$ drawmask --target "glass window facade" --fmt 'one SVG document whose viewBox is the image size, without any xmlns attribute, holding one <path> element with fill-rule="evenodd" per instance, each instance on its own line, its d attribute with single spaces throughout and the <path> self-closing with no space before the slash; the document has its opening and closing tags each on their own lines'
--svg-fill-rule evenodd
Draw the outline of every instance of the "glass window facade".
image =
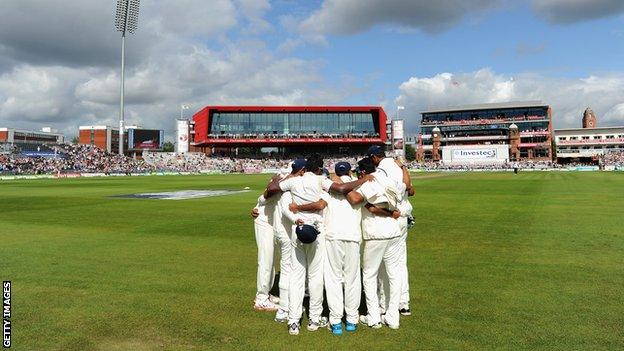
<svg viewBox="0 0 624 351">
<path fill-rule="evenodd" d="M 528 108 L 516 108 L 494 109 L 490 109 L 467 111 L 453 111 L 445 112 L 423 113 L 422 116 L 422 124 L 432 123 L 433 124 L 445 122 L 453 122 L 465 120 L 509 119 L 516 120 L 520 119 L 547 118 L 547 108 L 543 107 L 532 107 Z"/>
<path fill-rule="evenodd" d="M 374 134 L 378 133 L 378 123 L 372 113 L 310 113 L 306 112 L 296 113 L 282 112 L 278 113 L 220 112 L 214 112 L 211 118 L 209 134 L 255 134 L 259 133 L 270 134 L 305 134 L 309 133 L 328 134 L 346 134 L 355 133 Z"/>
</svg>

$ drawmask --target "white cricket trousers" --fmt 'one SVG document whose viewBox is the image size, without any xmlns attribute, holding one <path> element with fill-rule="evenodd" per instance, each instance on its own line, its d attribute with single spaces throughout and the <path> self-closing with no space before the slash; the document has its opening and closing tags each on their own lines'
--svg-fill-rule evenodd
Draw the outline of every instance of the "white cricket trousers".
<svg viewBox="0 0 624 351">
<path fill-rule="evenodd" d="M 409 289 L 409 277 L 407 263 L 407 240 L 408 232 L 407 221 L 407 217 L 401 217 L 399 221 L 401 232 L 401 247 L 400 252 L 399 273 L 401 281 L 401 294 L 399 304 L 399 308 L 408 308 L 410 300 Z"/>
<path fill-rule="evenodd" d="M 407 217 L 401 217 L 399 220 L 402 241 L 401 242 L 399 273 L 401 281 L 401 294 L 399 304 L 399 308 L 408 308 L 410 300 L 409 289 L 409 277 L 407 265 L 407 237 L 408 233 L 407 222 Z M 388 278 L 385 266 L 382 264 L 379 275 L 379 286 L 378 290 L 380 299 L 380 306 L 383 306 L 386 310 L 388 307 Z"/>
<path fill-rule="evenodd" d="M 309 308 L 309 319 L 318 322 L 322 313 L 323 305 L 323 267 L 325 251 L 325 245 L 324 238 L 321 233 L 313 243 L 307 244 L 302 243 L 297 239 L 292 243 L 293 249 L 291 256 L 291 273 L 289 279 L 289 307 L 288 324 L 299 323 L 302 316 L 303 308 L 303 301 L 305 292 L 306 274 L 308 281 L 308 287 L 310 299 Z"/>
<path fill-rule="evenodd" d="M 270 224 L 257 221 L 254 221 L 255 236 L 258 250 L 257 263 L 257 287 L 256 300 L 261 301 L 268 299 L 270 290 L 272 287 L 274 280 L 274 260 L 275 240 L 273 228 Z"/>
<path fill-rule="evenodd" d="M 280 273 L 279 286 L 280 296 L 279 305 L 281 310 L 285 311 L 289 311 L 289 284 L 292 264 L 291 261 L 291 256 L 293 249 L 293 247 L 289 233 L 283 232 L 276 232 L 275 234 L 280 252 Z"/>
<path fill-rule="evenodd" d="M 346 313 L 346 320 L 350 323 L 358 324 L 359 316 L 358 309 L 360 304 L 361 296 L 360 255 L 360 243 L 352 241 L 336 240 L 326 240 L 326 264 L 324 268 L 324 273 L 325 287 L 328 305 L 330 310 L 330 314 L 329 318 L 330 324 L 336 324 L 341 323 L 343 312 Z"/>
<path fill-rule="evenodd" d="M 386 323 L 399 327 L 399 303 L 401 291 L 401 281 L 399 273 L 401 243 L 402 239 L 399 236 L 394 238 L 382 240 L 367 240 L 364 242 L 363 263 L 363 286 L 366 297 L 366 301 L 369 318 L 369 326 L 376 324 L 382 321 L 379 306 L 379 299 L 377 291 L 378 275 L 382 262 L 385 266 L 389 284 L 388 305 L 385 316 Z"/>
</svg>

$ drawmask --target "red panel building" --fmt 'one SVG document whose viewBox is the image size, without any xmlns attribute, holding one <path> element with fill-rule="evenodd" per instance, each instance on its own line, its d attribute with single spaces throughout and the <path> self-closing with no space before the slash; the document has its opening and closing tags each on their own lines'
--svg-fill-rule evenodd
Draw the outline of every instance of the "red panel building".
<svg viewBox="0 0 624 351">
<path fill-rule="evenodd" d="M 194 129 L 191 144 L 191 150 L 209 153 L 217 149 L 244 147 L 277 147 L 287 152 L 308 151 L 339 152 L 346 147 L 353 149 L 365 148 L 373 144 L 383 145 L 386 140 L 386 123 L 387 117 L 383 109 L 377 106 L 207 106 L 193 116 Z"/>
<path fill-rule="evenodd" d="M 111 153 L 118 153 L 119 147 L 118 145 L 119 141 L 119 129 L 108 126 L 79 126 L 79 144 L 88 145 L 93 145 L 101 149 Z M 124 135 L 124 149 L 127 149 L 127 139 Z"/>
</svg>

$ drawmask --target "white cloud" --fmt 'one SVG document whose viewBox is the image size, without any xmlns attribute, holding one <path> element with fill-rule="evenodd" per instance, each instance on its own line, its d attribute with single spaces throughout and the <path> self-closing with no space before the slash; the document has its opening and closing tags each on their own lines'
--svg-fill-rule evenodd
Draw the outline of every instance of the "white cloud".
<svg viewBox="0 0 624 351">
<path fill-rule="evenodd" d="M 485 68 L 474 72 L 464 73 L 442 73 L 429 77 L 412 77 L 399 86 L 400 94 L 395 100 L 396 105 L 405 105 L 409 114 L 408 125 L 414 131 L 420 118 L 419 112 L 432 108 L 441 108 L 466 104 L 488 103 L 525 100 L 541 100 L 553 107 L 553 122 L 556 128 L 580 126 L 583 110 L 590 105 L 597 114 L 600 125 L 624 125 L 624 97 L 621 93 L 624 89 L 624 74 L 611 74 L 595 75 L 579 79 L 567 78 L 555 78 L 538 74 L 525 73 L 512 76 L 494 73 L 491 69 Z"/>
<path fill-rule="evenodd" d="M 69 98 L 71 94 L 71 86 L 81 79 L 83 71 L 60 67 L 45 67 L 19 66 L 12 71 L 0 75 L 0 116 L 4 116 L 8 120 L 37 123 L 47 123 L 61 121 L 66 121 L 72 117 L 70 114 L 64 114 L 73 108 Z"/>
<path fill-rule="evenodd" d="M 264 19 L 265 14 L 270 10 L 271 6 L 268 0 L 236 0 L 237 6 L 239 10 L 249 23 L 248 27 L 246 28 L 246 32 L 252 34 L 259 34 L 270 30 L 272 27 L 268 21 Z"/>
<path fill-rule="evenodd" d="M 357 33 L 379 25 L 387 25 L 418 29 L 428 32 L 438 32 L 448 28 L 462 20 L 468 14 L 478 12 L 489 9 L 499 4 L 501 0 L 453 0 L 441 1 L 419 0 L 324 0 L 320 9 L 313 13 L 301 23 L 300 29 L 303 34 L 352 34 Z"/>
<path fill-rule="evenodd" d="M 216 0 L 209 3 L 202 0 L 155 0 L 142 2 L 139 29 L 136 34 L 128 38 L 126 81 L 126 122 L 171 131 L 181 103 L 190 104 L 194 110 L 209 104 L 318 104 L 336 102 L 346 93 L 335 87 L 324 85 L 318 72 L 324 63 L 276 54 L 254 36 L 272 29 L 264 17 L 270 9 L 268 0 Z M 114 1 L 100 2 L 76 0 L 76 9 L 63 10 L 65 0 L 21 0 L 19 6 L 13 1 L 0 2 L 0 10 L 7 21 L 0 22 L 0 30 L 15 27 L 0 36 L 0 126 L 38 129 L 44 125 L 51 125 L 65 132 L 68 137 L 75 135 L 79 124 L 100 124 L 117 125 L 119 97 L 119 35 L 113 28 Z M 19 20 L 28 8 L 34 9 L 24 21 Z M 10 37 L 11 33 L 21 35 L 18 40 Z"/>
<path fill-rule="evenodd" d="M 604 17 L 613 16 L 619 14 L 624 13 L 624 1 L 620 0 L 532 0 L 532 8 L 537 14 L 552 23 L 566 24 L 586 21 Z"/>
<path fill-rule="evenodd" d="M 208 2 L 200 0 L 157 0 L 159 1 L 142 2 L 140 18 L 147 23 L 147 30 L 156 30 L 162 35 L 180 35 L 190 37 L 209 37 L 223 33 L 237 24 L 236 16 L 237 16 L 236 8 L 231 0 L 212 0 Z"/>
</svg>

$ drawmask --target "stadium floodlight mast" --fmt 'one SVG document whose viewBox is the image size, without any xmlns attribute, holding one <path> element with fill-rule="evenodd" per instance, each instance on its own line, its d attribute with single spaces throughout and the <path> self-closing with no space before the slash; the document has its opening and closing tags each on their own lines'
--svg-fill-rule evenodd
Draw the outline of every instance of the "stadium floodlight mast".
<svg viewBox="0 0 624 351">
<path fill-rule="evenodd" d="M 125 59 L 125 41 L 126 33 L 134 34 L 137 29 L 138 23 L 139 8 L 140 0 L 118 0 L 117 2 L 115 18 L 115 24 L 116 30 L 122 33 L 121 42 L 121 61 L 120 104 L 119 138 L 119 154 L 123 156 L 124 132 L 124 91 Z"/>
<path fill-rule="evenodd" d="M 184 115 L 183 111 L 186 110 L 190 109 L 190 105 L 185 104 L 181 104 L 180 107 L 180 119 L 183 119 L 184 118 L 183 114 Z"/>
</svg>

